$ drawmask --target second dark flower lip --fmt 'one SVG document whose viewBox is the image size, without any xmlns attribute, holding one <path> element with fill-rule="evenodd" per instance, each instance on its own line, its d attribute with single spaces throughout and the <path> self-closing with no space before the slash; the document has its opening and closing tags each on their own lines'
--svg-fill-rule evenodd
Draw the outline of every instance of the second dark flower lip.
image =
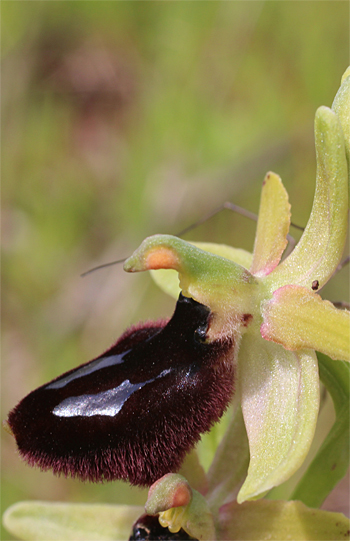
<svg viewBox="0 0 350 541">
<path fill-rule="evenodd" d="M 127 330 L 113 347 L 96 359 L 64 374 L 29 394 L 9 414 L 9 424 L 17 441 L 20 453 L 30 464 L 62 474 L 93 481 L 123 479 L 137 485 L 149 485 L 166 473 L 177 470 L 186 454 L 200 438 L 200 434 L 208 430 L 223 414 L 233 394 L 233 369 L 231 358 L 233 345 L 231 340 L 208 343 L 204 340 L 211 316 L 209 309 L 193 300 L 180 295 L 174 314 L 168 322 L 147 323 Z"/>
<path fill-rule="evenodd" d="M 143 514 L 136 522 L 133 526 L 129 541 L 145 541 L 149 540 L 156 541 L 188 541 L 192 540 L 197 541 L 182 529 L 178 532 L 174 533 L 170 532 L 168 528 L 165 528 L 160 525 L 157 516 L 151 516 Z"/>
</svg>

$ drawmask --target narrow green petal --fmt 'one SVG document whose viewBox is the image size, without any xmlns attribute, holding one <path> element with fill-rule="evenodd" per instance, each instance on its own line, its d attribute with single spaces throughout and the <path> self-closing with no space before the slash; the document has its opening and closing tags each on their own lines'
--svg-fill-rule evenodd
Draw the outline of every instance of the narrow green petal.
<svg viewBox="0 0 350 541">
<path fill-rule="evenodd" d="M 342 78 L 342 83 L 336 95 L 331 108 L 335 111 L 339 118 L 341 123 L 344 135 L 346 153 L 347 157 L 348 164 L 349 186 L 350 184 L 350 66 L 344 74 Z"/>
<path fill-rule="evenodd" d="M 303 287 L 290 285 L 283 287 L 274 292 L 273 299 L 266 303 L 263 312 L 264 322 L 261 327 L 261 334 L 266 340 L 270 340 L 282 345 L 289 350 L 295 350 L 309 348 L 325 353 L 333 359 L 338 360 L 350 361 L 350 311 L 335 308 L 333 304 L 323 299 L 317 294 Z"/>
<path fill-rule="evenodd" d="M 340 513 L 334 513 L 308 508 L 303 503 L 296 501 L 277 501 L 260 500 L 253 502 L 246 502 L 240 505 L 235 502 L 225 505 L 220 511 L 220 541 L 288 541 L 339 541 L 348 539 L 350 527 L 349 519 Z"/>
<path fill-rule="evenodd" d="M 314 352 L 307 351 L 293 352 L 287 351 L 280 345 L 266 341 L 257 334 L 247 334 L 243 338 L 239 353 L 239 376 L 242 409 L 249 441 L 250 461 L 247 477 L 237 497 L 239 503 L 262 496 L 273 487 L 287 480 L 302 464 L 309 450 L 315 431 L 319 405 L 319 382 L 317 358 Z"/>
<path fill-rule="evenodd" d="M 316 192 L 310 218 L 303 234 L 298 244 L 291 254 L 266 278 L 266 282 L 271 284 L 275 288 L 292 283 L 302 285 L 311 289 L 314 280 L 318 280 L 320 288 L 328 281 L 340 261 L 343 251 L 346 238 L 347 224 L 348 192 L 348 175 L 343 133 L 339 120 L 336 114 L 327 107 L 321 107 L 316 111 L 315 124 L 315 137 L 317 164 Z"/>
<path fill-rule="evenodd" d="M 20 539 L 31 541 L 70 541 L 107 541 L 112 540 L 117 541 L 129 539 L 133 523 L 144 513 L 144 507 L 120 505 L 78 504 L 55 503 L 35 501 L 29 502 L 20 502 L 10 507 L 4 514 L 3 522 L 6 529 Z"/>
<path fill-rule="evenodd" d="M 311 507 L 319 507 L 340 480 L 345 476 L 349 466 L 350 416 L 350 391 L 349 387 L 350 365 L 342 361 L 334 361 L 323 355 L 318 353 L 320 378 L 331 395 L 335 407 L 336 419 L 331 429 L 315 457 L 294 491 L 292 498 L 299 500 Z"/>
<path fill-rule="evenodd" d="M 252 265 L 250 271 L 254 274 L 260 276 L 264 276 L 270 273 L 279 263 L 283 252 L 287 245 L 287 236 L 290 224 L 290 205 L 288 199 L 288 195 L 279 176 L 269 171 L 264 180 L 260 204 L 256 236 L 255 241 Z"/>
<path fill-rule="evenodd" d="M 245 250 L 222 244 L 199 242 L 191 242 L 189 243 L 203 250 L 225 258 L 235 262 L 247 269 L 251 266 L 252 258 L 252 254 Z M 167 294 L 176 299 L 178 298 L 180 291 L 178 274 L 176 271 L 169 269 L 160 269 L 158 270 L 151 270 L 151 275 L 155 283 Z"/>
</svg>

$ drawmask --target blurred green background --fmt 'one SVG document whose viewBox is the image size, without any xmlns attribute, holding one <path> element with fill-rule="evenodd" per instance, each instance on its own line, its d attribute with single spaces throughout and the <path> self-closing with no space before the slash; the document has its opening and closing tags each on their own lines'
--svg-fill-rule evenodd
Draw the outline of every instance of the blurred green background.
<svg viewBox="0 0 350 541">
<path fill-rule="evenodd" d="M 289 193 L 294 223 L 305 225 L 311 208 L 315 181 L 313 118 L 318 105 L 330 106 L 349 61 L 349 2 L 195 1 L 178 2 L 90 1 L 2 1 L 2 222 L 3 270 L 2 369 L 2 418 L 28 392 L 57 375 L 100 354 L 133 322 L 171 315 L 175 303 L 158 291 L 147 275 L 127 275 L 119 265 L 81 278 L 79 274 L 95 265 L 130 255 L 144 237 L 156 233 L 174 234 L 228 200 L 257 213 L 263 176 L 270 169 L 280 174 Z M 13 438 L 2 430 L 2 509 L 21 499 L 142 503 L 144 495 L 124 484 L 88 485 L 26 467 L 16 454 Z M 251 250 L 256 225 L 227 210 L 187 235 L 188 239 L 224 242 Z M 349 300 L 349 276 L 346 268 L 321 292 L 332 300 Z M 1 539 L 14 539 L 3 531 Z"/>
</svg>

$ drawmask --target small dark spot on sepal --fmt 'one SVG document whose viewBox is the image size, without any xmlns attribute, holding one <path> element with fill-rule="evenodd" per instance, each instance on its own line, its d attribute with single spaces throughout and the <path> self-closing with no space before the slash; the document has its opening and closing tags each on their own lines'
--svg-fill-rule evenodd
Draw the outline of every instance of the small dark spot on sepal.
<svg viewBox="0 0 350 541">
<path fill-rule="evenodd" d="M 9 414 L 8 422 L 17 442 L 20 454 L 31 465 L 38 466 L 44 470 L 52 469 L 54 473 L 97 482 L 118 479 L 128 480 L 132 485 L 149 486 L 165 474 L 179 469 L 185 455 L 221 416 L 230 402 L 233 392 L 233 365 L 231 358 L 234 345 L 230 339 L 225 341 L 201 342 L 197 337 L 205 335 L 210 321 L 210 309 L 181 294 L 174 313 L 168 322 L 147 323 L 127 330 L 114 346 L 98 358 L 68 372 L 30 393 Z"/>
<path fill-rule="evenodd" d="M 241 319 L 244 327 L 247 327 L 252 320 L 254 315 L 246 313 L 248 314 L 243 314 Z"/>
<path fill-rule="evenodd" d="M 175 533 L 170 532 L 168 528 L 163 528 L 160 524 L 157 516 L 150 516 L 145 514 L 138 519 L 134 525 L 132 531 L 129 541 L 164 541 L 168 540 L 177 541 L 197 540 L 189 535 L 181 528 L 179 532 Z"/>
<path fill-rule="evenodd" d="M 313 291 L 317 291 L 319 288 L 319 282 L 318 280 L 314 280 L 312 283 L 312 287 L 311 285 Z"/>
</svg>

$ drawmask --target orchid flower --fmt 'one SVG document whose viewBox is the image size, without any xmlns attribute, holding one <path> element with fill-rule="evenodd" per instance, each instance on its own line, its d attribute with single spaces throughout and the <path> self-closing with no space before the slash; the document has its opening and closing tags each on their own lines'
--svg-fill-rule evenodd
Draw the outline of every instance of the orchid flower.
<svg viewBox="0 0 350 541">
<path fill-rule="evenodd" d="M 314 436 L 319 407 L 319 377 L 316 350 L 336 360 L 350 361 L 350 311 L 337 309 L 331 302 L 322 299 L 318 292 L 333 275 L 341 259 L 346 239 L 348 199 L 348 169 L 344 136 L 349 125 L 348 111 L 350 98 L 341 87 L 342 102 L 337 96 L 333 110 L 323 106 L 316 111 L 315 128 L 317 167 L 316 193 L 309 221 L 298 244 L 287 258 L 280 261 L 286 247 L 290 221 L 290 207 L 287 193 L 279 177 L 271 172 L 266 175 L 263 184 L 254 249 L 252 254 L 228 246 L 200 243 L 189 243 L 181 239 L 165 235 L 156 235 L 145 240 L 140 247 L 125 263 L 124 268 L 129 272 L 160 269 L 173 269 L 173 273 L 158 271 L 153 272 L 154 280 L 168 293 L 178 297 L 177 273 L 182 294 L 210 308 L 211 318 L 206 341 L 233 339 L 232 362 L 237 371 L 236 382 L 249 442 L 250 462 L 247 477 L 236 499 L 240 503 L 258 497 L 289 478 L 303 464 Z M 344 87 L 349 89 L 350 79 L 344 77 Z"/>
<path fill-rule="evenodd" d="M 29 394 L 10 413 L 7 425 L 16 438 L 19 452 L 31 465 L 92 481 L 121 479 L 150 488 L 145 515 L 137 520 L 143 509 L 118 506 L 95 509 L 100 515 L 99 532 L 107 531 L 105 540 L 125 537 L 126 524 L 136 521 L 130 539 L 148 539 L 158 524 L 170 531 L 162 539 L 282 539 L 286 532 L 294 539 L 338 539 L 347 535 L 348 520 L 341 515 L 308 509 L 305 504 L 315 508 L 343 475 L 348 462 L 346 455 L 349 416 L 347 400 L 350 353 L 350 311 L 339 309 L 318 294 L 339 266 L 346 240 L 347 224 L 350 131 L 350 69 L 346 71 L 332 109 L 320 106 L 314 119 L 317 166 L 316 191 L 310 218 L 297 246 L 283 259 L 291 217 L 288 195 L 279 176 L 271 172 L 264 179 L 253 253 L 224 245 L 188 242 L 170 235 L 156 235 L 145 240 L 123 266 L 128 273 L 149 270 L 158 285 L 179 301 L 171 320 L 141 324 L 126 331 L 115 345 L 98 358 L 59 377 Z M 82 539 L 88 539 L 92 509 L 23 503 L 6 512 L 5 523 L 10 530 L 28 532 L 37 518 L 36 527 L 49 517 L 66 539 L 79 529 Z M 329 436 L 293 494 L 294 502 L 258 500 L 289 478 L 303 465 L 314 437 L 319 408 L 320 377 L 330 391 L 339 422 Z M 187 454 L 228 408 L 234 395 L 233 417 L 207 474 L 202 470 L 195 452 Z M 191 484 L 177 472 L 181 466 Z M 108 530 L 116 521 L 119 533 Z"/>
</svg>

